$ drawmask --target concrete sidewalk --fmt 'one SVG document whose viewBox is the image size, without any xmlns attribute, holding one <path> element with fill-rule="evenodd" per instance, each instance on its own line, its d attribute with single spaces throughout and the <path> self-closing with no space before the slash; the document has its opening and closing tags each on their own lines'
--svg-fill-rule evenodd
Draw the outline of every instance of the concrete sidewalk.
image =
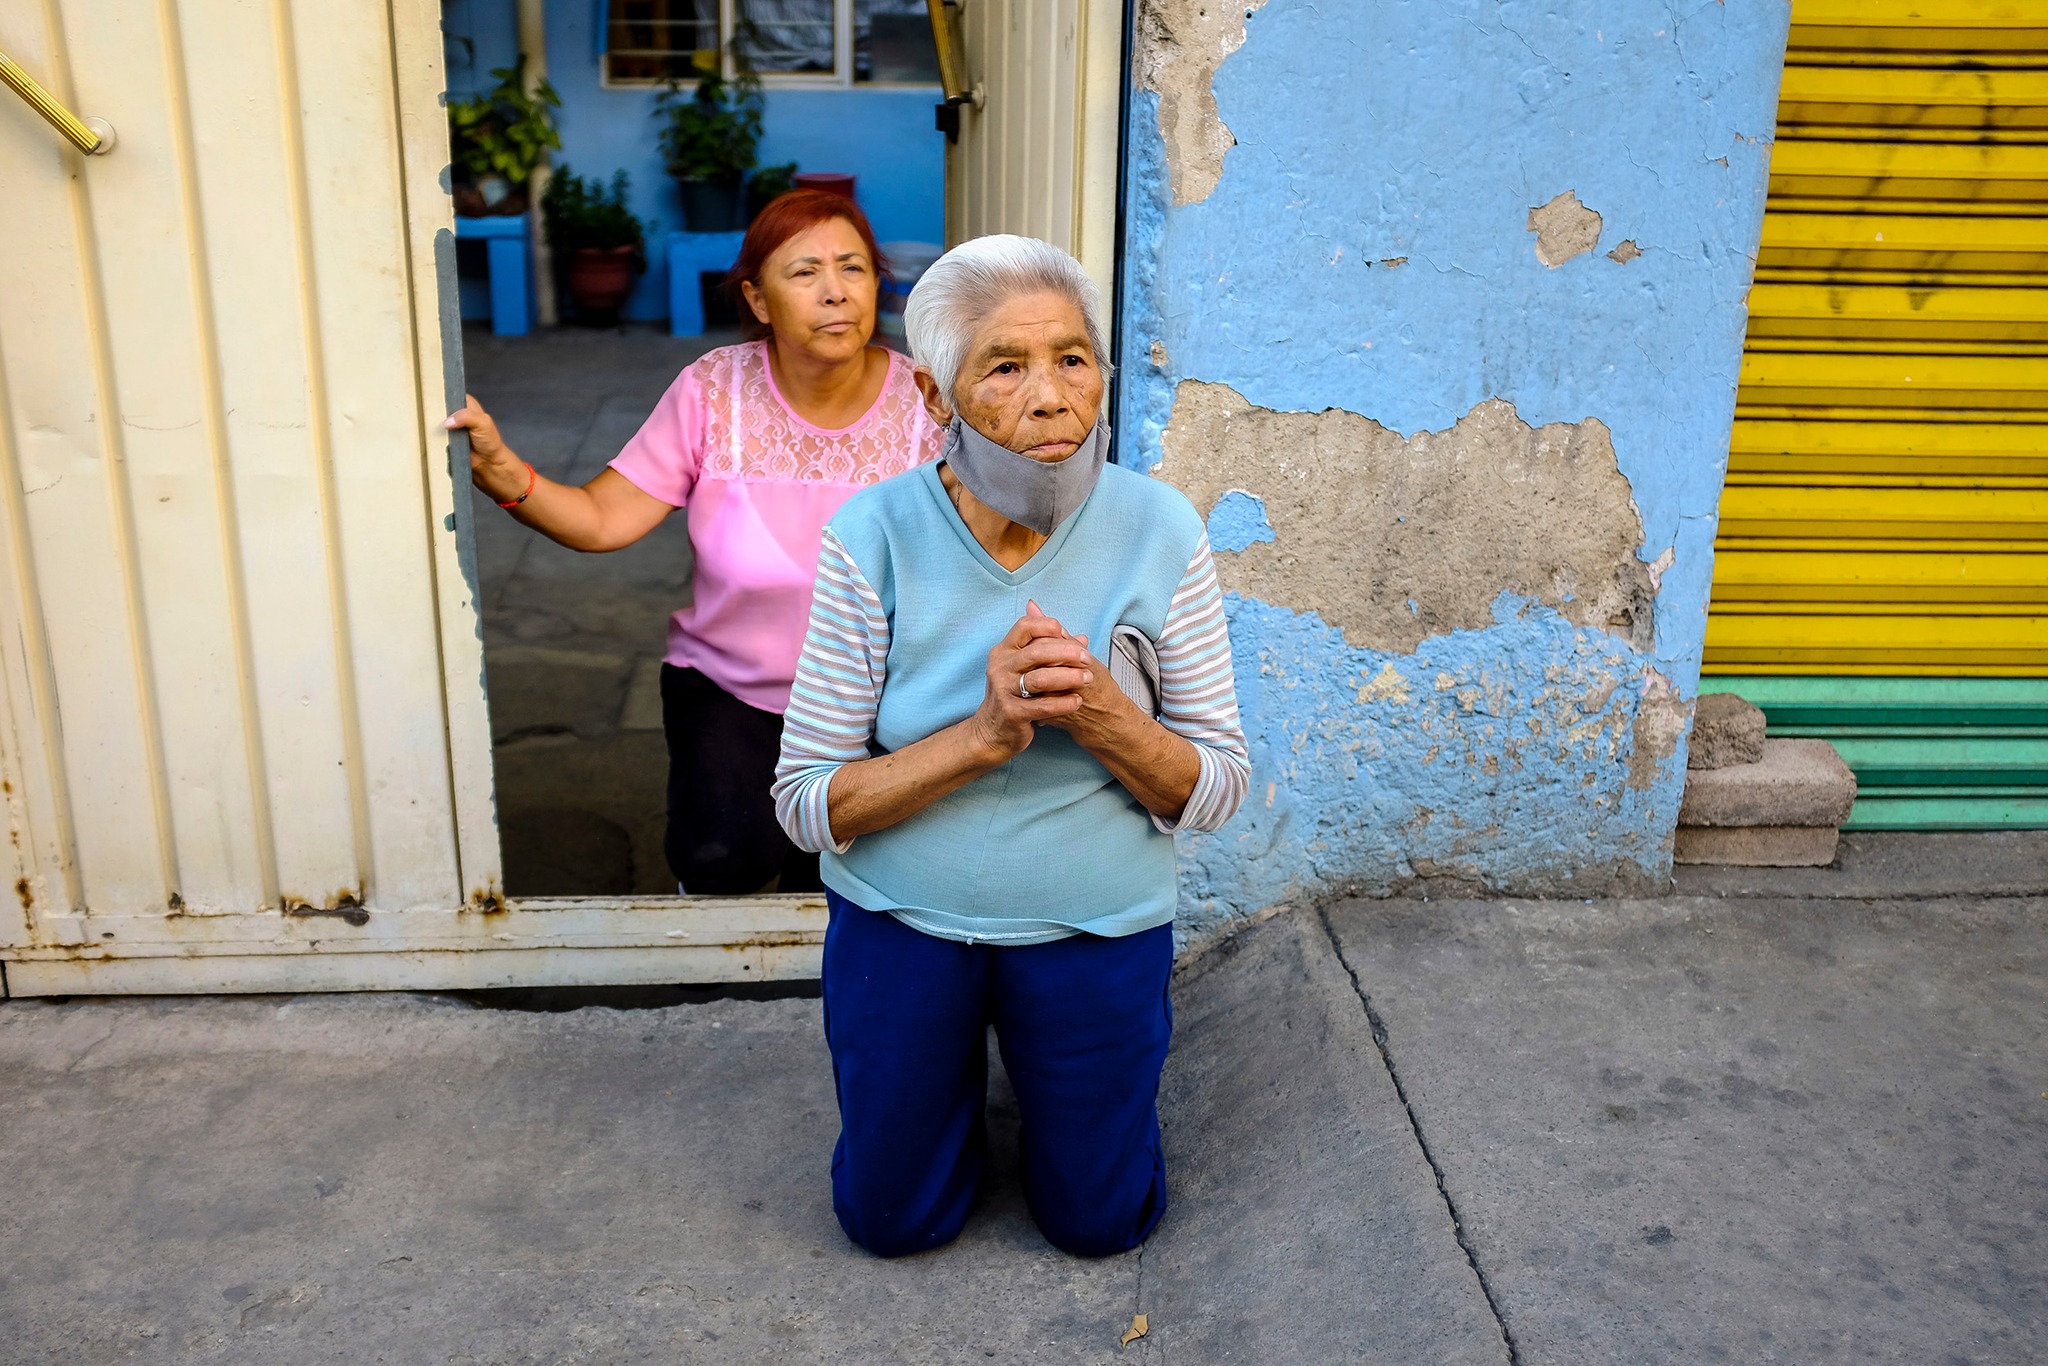
<svg viewBox="0 0 2048 1366">
<path fill-rule="evenodd" d="M 9 1362 L 458 1363 L 1120 1361 L 1505 1361 L 1504 1349 L 1342 968 L 1317 922 L 1275 921 L 1184 977 L 1179 994 L 1180 1036 L 1166 1102 L 1178 1196 L 1164 1229 L 1143 1252 L 1092 1263 L 1044 1244 L 1024 1212 L 1013 1162 L 1014 1102 L 999 1080 L 990 1107 L 1000 1149 L 987 1196 L 963 1240 L 934 1254 L 884 1263 L 848 1245 L 830 1215 L 827 1161 L 837 1126 L 816 1001 L 722 1002 L 665 1009 L 514 1014 L 423 996 L 17 1003 L 0 1007 L 0 1239 L 11 1251 L 0 1295 Z M 1160 1326 L 1128 1352 L 1116 1340 L 1142 1309 Z"/>
<path fill-rule="evenodd" d="M 1007 1153 L 966 1236 L 950 1249 L 887 1264 L 850 1248 L 831 1219 L 826 1166 L 836 1121 L 814 999 L 526 1013 L 422 996 L 37 1002 L 0 1004 L 0 1314 L 7 1362 L 450 1363 L 1133 1361 L 1300 1363 L 2027 1362 L 2048 1358 L 2048 1053 L 2048 902 L 2034 897 L 1779 900 L 1723 892 L 1649 903 L 1364 902 L 1286 913 L 1226 941 L 1182 970 L 1164 1106 L 1175 1204 L 1144 1252 L 1092 1263 L 1056 1254 L 1028 1223 Z M 1014 1133 L 1015 1106 L 999 1081 L 991 1105 L 998 1140 Z M 1116 1339 L 1139 1311 L 1152 1334 L 1124 1350 Z"/>
</svg>

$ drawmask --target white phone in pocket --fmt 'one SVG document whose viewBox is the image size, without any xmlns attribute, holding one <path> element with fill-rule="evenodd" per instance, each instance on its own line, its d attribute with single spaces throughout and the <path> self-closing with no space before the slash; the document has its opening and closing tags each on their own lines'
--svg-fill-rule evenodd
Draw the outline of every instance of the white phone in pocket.
<svg viewBox="0 0 2048 1366">
<path fill-rule="evenodd" d="M 1127 624 L 1120 624 L 1113 630 L 1108 661 L 1112 681 L 1147 715 L 1157 717 L 1160 713 L 1160 673 L 1157 652 L 1153 641 L 1143 631 Z"/>
</svg>

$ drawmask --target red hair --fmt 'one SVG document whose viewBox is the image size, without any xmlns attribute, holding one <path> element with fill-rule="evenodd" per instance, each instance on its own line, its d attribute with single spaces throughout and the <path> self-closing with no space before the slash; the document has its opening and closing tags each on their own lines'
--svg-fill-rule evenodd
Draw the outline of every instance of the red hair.
<svg viewBox="0 0 2048 1366">
<path fill-rule="evenodd" d="M 879 248 L 868 218 L 853 199 L 828 191 L 800 187 L 781 194 L 767 204 L 748 226 L 738 258 L 724 282 L 736 305 L 744 335 L 751 340 L 770 336 L 770 328 L 755 317 L 739 287 L 744 282 L 757 283 L 770 257 L 790 239 L 828 221 L 839 218 L 850 224 L 860 237 L 874 265 L 879 281 L 888 278 L 888 263 Z"/>
</svg>

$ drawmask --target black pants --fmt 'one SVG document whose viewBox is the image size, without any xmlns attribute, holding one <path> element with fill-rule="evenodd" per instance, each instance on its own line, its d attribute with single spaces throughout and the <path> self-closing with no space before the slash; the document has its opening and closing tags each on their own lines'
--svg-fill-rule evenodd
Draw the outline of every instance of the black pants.
<svg viewBox="0 0 2048 1366">
<path fill-rule="evenodd" d="M 670 867 L 687 893 L 694 895 L 743 895 L 762 891 L 779 876 L 780 892 L 820 891 L 817 855 L 798 850 L 776 821 L 769 792 L 780 748 L 783 717 L 747 706 L 697 671 L 664 663 L 661 673 L 664 730 L 670 758 L 665 852 Z"/>
</svg>

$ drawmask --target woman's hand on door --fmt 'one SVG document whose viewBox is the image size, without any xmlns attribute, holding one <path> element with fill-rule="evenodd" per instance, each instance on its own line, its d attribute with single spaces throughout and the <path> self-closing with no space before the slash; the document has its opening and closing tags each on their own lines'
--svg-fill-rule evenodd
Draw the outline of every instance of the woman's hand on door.
<svg viewBox="0 0 2048 1366">
<path fill-rule="evenodd" d="M 605 468 L 591 482 L 580 487 L 558 483 L 540 475 L 505 443 L 494 420 L 470 394 L 464 406 L 445 421 L 447 429 L 469 431 L 473 485 L 521 522 L 569 548 L 590 553 L 615 550 L 640 540 L 674 511 L 674 507 L 642 491 L 614 469 Z"/>
<path fill-rule="evenodd" d="M 528 464 L 513 452 L 504 441 L 495 421 L 473 396 L 466 394 L 464 407 L 449 416 L 445 426 L 450 430 L 466 430 L 469 434 L 472 480 L 476 487 L 500 503 L 518 498 L 527 487 L 529 476 Z"/>
</svg>

